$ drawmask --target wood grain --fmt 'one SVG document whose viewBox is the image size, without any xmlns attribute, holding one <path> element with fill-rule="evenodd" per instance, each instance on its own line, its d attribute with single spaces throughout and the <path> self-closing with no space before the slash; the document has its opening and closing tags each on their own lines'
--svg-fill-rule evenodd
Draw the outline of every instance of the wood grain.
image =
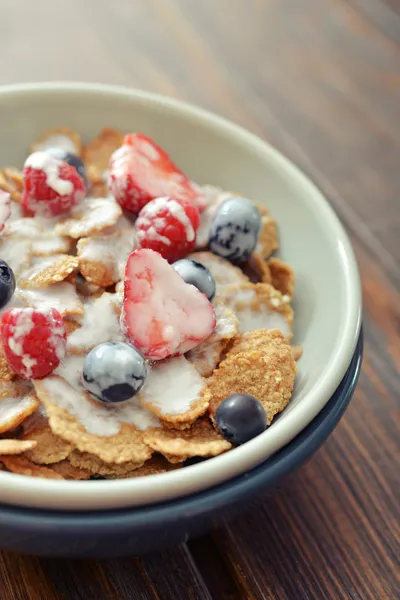
<svg viewBox="0 0 400 600">
<path fill-rule="evenodd" d="M 0 561 L 1 600 L 78 599 L 174 599 L 243 598 L 288 600 L 346 598 L 365 600 L 394 600 L 400 597 L 399 464 L 400 314 L 400 167 L 400 3 L 396 0 L 173 0 L 119 0 L 112 4 L 95 0 L 44 0 L 34 4 L 24 0 L 2 0 L 0 25 L 1 83 L 66 79 L 128 84 L 190 100 L 225 115 L 269 140 L 303 168 L 326 193 L 351 234 L 363 277 L 366 341 L 366 354 L 360 383 L 351 406 L 340 425 L 316 456 L 258 509 L 228 527 L 169 552 L 118 561 L 56 561 L 2 553 Z"/>
</svg>

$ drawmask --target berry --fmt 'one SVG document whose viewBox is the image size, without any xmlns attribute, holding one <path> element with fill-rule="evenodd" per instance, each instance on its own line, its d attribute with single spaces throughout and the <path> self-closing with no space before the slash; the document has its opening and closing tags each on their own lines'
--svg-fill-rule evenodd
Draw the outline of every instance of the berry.
<svg viewBox="0 0 400 600">
<path fill-rule="evenodd" d="M 46 149 L 47 153 L 67 163 L 71 166 L 75 168 L 87 187 L 87 183 L 86 171 L 85 166 L 81 158 L 75 154 L 66 151 L 59 147 L 51 147 Z"/>
<path fill-rule="evenodd" d="M 0 259 L 0 310 L 4 308 L 8 303 L 11 299 L 14 293 L 16 285 L 14 274 L 12 270 L 9 266 L 4 260 Z"/>
<path fill-rule="evenodd" d="M 238 197 L 231 197 L 224 201 L 219 207 L 212 222 L 209 234 L 209 246 L 211 251 L 220 256 L 234 263 L 241 263 L 245 261 L 250 257 L 256 246 L 261 227 L 261 216 L 257 207 L 249 199 Z"/>
<path fill-rule="evenodd" d="M 86 357 L 83 370 L 83 383 L 88 392 L 101 401 L 108 403 L 116 403 L 128 400 L 137 394 L 143 386 L 147 373 L 147 368 L 145 360 L 141 354 L 132 346 L 122 342 L 106 342 L 99 345 L 90 351 Z"/>
<path fill-rule="evenodd" d="M 259 401 L 251 395 L 245 394 L 233 394 L 224 400 L 218 407 L 214 417 L 219 432 L 229 441 L 236 445 L 241 445 L 265 431 L 267 424 L 267 416 L 263 407 Z"/>
<path fill-rule="evenodd" d="M 21 203 L 24 209 L 31 213 L 48 217 L 55 216 L 66 213 L 82 202 L 85 196 L 85 183 L 74 167 L 46 152 L 35 152 L 26 159 L 23 171 L 24 190 Z"/>
<path fill-rule="evenodd" d="M 157 360 L 182 354 L 195 347 L 212 333 L 216 324 L 214 309 L 207 297 L 193 286 L 187 284 L 160 254 L 149 249 L 138 249 L 130 255 L 126 264 L 123 308 L 121 319 L 122 328 L 133 345 L 139 349 L 146 357 Z"/>
<path fill-rule="evenodd" d="M 209 269 L 202 264 L 190 259 L 183 259 L 176 262 L 172 265 L 179 275 L 183 278 L 186 283 L 194 285 L 197 289 L 206 295 L 209 301 L 211 301 L 215 294 L 215 281 Z"/>
<path fill-rule="evenodd" d="M 167 197 L 161 197 L 151 201 L 141 210 L 135 224 L 137 235 L 137 244 L 139 248 L 147 248 L 157 251 L 169 262 L 175 261 L 185 256 L 195 248 L 196 234 L 200 220 L 199 213 L 196 207 L 186 202 L 180 201 Z"/>
<path fill-rule="evenodd" d="M 175 199 L 185 201 L 195 205 L 201 210 L 205 208 L 204 201 L 193 187 L 191 182 L 184 174 L 172 161 L 168 155 L 148 137 L 139 133 L 133 133 L 125 136 L 122 146 L 112 153 L 110 164 L 110 187 L 111 191 L 122 208 L 137 214 L 146 204 L 155 198 L 163 196 L 170 196 Z"/>
<path fill-rule="evenodd" d="M 0 189 L 0 233 L 4 228 L 4 226 L 11 213 L 11 197 L 9 193 L 4 191 Z"/>
<path fill-rule="evenodd" d="M 12 308 L 5 311 L 2 316 L 0 326 L 0 339 L 3 345 L 4 354 L 11 369 L 23 378 L 28 379 L 41 379 L 50 374 L 59 364 L 61 359 L 65 356 L 66 346 L 66 331 L 61 315 L 55 308 L 45 308 L 40 310 L 31 308 Z"/>
</svg>

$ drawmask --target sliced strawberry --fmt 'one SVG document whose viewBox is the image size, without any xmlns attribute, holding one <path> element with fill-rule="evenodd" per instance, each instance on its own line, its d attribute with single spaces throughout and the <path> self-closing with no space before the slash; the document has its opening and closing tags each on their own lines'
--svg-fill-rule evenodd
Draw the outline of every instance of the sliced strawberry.
<svg viewBox="0 0 400 600">
<path fill-rule="evenodd" d="M 24 190 L 21 203 L 24 209 L 32 214 L 49 217 L 66 213 L 83 201 L 86 191 L 85 184 L 75 167 L 45 152 L 35 152 L 26 159 L 23 171 Z"/>
<path fill-rule="evenodd" d="M 212 333 L 216 324 L 214 308 L 205 295 L 192 285 L 186 283 L 161 255 L 150 249 L 139 249 L 131 254 L 126 265 L 124 299 L 121 323 L 123 329 L 129 339 L 146 357 L 157 360 L 184 353 L 195 347 Z"/>
<path fill-rule="evenodd" d="M 5 222 L 9 217 L 11 213 L 11 197 L 9 193 L 4 191 L 0 189 L 0 233 L 4 228 Z"/>
<path fill-rule="evenodd" d="M 197 192 L 188 178 L 172 161 L 165 151 L 158 146 L 148 137 L 139 133 L 133 133 L 125 136 L 123 145 L 112 154 L 110 162 L 110 187 L 111 191 L 122 208 L 137 214 L 148 202 L 157 197 L 168 196 L 174 199 L 188 202 L 195 205 L 201 212 L 205 207 L 205 201 Z"/>
</svg>

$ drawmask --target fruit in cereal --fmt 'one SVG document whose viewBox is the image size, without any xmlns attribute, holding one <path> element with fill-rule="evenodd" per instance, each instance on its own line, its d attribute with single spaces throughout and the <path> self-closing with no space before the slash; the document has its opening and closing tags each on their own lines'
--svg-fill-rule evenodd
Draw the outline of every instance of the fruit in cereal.
<svg viewBox="0 0 400 600">
<path fill-rule="evenodd" d="M 60 215 L 68 212 L 83 201 L 85 194 L 85 184 L 75 167 L 45 152 L 35 152 L 29 156 L 25 162 L 23 172 L 24 189 L 21 202 L 24 209 L 35 215 L 48 217 Z"/>
<path fill-rule="evenodd" d="M 87 182 L 86 171 L 85 166 L 81 158 L 74 153 L 68 152 L 59 147 L 51 147 L 46 150 L 46 152 L 55 157 L 67 163 L 71 166 L 75 168 L 80 176 L 83 180 L 87 187 Z"/>
<path fill-rule="evenodd" d="M 165 151 L 158 146 L 148 137 L 140 133 L 132 133 L 125 136 L 122 146 L 112 153 L 110 164 L 110 188 L 118 203 L 125 209 L 134 213 L 139 213 L 144 206 L 153 199 L 162 196 L 167 196 L 194 204 L 201 210 L 205 207 L 204 201 L 200 196 L 184 173 L 175 165 Z"/>
<path fill-rule="evenodd" d="M 107 403 L 123 402 L 135 396 L 141 389 L 145 381 L 147 373 L 146 362 L 141 353 L 132 346 L 122 342 L 106 342 L 98 345 L 88 353 L 85 359 L 83 370 L 83 383 L 87 391 L 97 399 Z"/>
<path fill-rule="evenodd" d="M 11 369 L 24 379 L 40 379 L 46 377 L 58 366 L 66 351 L 66 333 L 64 324 L 60 313 L 53 308 L 34 309 L 30 308 L 12 308 L 5 311 L 2 316 L 0 326 L 0 338 L 5 356 Z"/>
<path fill-rule="evenodd" d="M 11 213 L 11 195 L 7 192 L 0 189 L 0 233 L 4 228 L 5 222 L 9 217 Z"/>
<path fill-rule="evenodd" d="M 257 244 L 261 226 L 261 216 L 257 207 L 248 199 L 235 196 L 227 199 L 219 206 L 211 225 L 209 235 L 209 246 L 211 251 L 220 256 L 234 263 L 241 263 L 249 259 Z"/>
<path fill-rule="evenodd" d="M 139 248 L 149 248 L 158 252 L 170 262 L 178 260 L 194 250 L 195 246 L 196 232 L 199 225 L 199 213 L 196 207 L 186 202 L 167 197 L 160 197 L 149 202 L 141 211 L 135 224 L 137 236 L 137 243 Z"/>
<path fill-rule="evenodd" d="M 0 469 L 34 476 L 73 479 L 132 477 L 163 472 L 194 460 L 223 453 L 263 432 L 277 413 L 285 408 L 291 396 L 300 349 L 291 345 L 274 327 L 278 327 L 289 340 L 292 336 L 293 312 L 290 306 L 295 276 L 289 266 L 270 256 L 278 246 L 276 222 L 262 204 L 233 196 L 234 192 L 190 181 L 159 146 L 142 134 L 127 134 L 106 128 L 83 148 L 79 134 L 64 128 L 46 132 L 31 148 L 23 173 L 13 168 L 0 169 L 0 435 L 2 441 Z M 22 455 L 10 457 L 11 442 Z"/>
<path fill-rule="evenodd" d="M 205 294 L 210 301 L 212 300 L 215 294 L 215 281 L 210 271 L 207 267 L 200 263 L 190 259 L 181 259 L 172 265 L 185 282 L 194 285 L 197 289 Z"/>
<path fill-rule="evenodd" d="M 4 308 L 8 303 L 11 299 L 14 293 L 16 285 L 14 274 L 12 270 L 8 264 L 4 260 L 0 259 L 0 309 Z"/>
<path fill-rule="evenodd" d="M 185 353 L 196 346 L 213 332 L 216 322 L 214 308 L 204 294 L 191 285 L 187 284 L 159 253 L 149 249 L 138 249 L 130 255 L 126 264 L 123 309 L 121 319 L 122 327 L 132 344 L 140 350 L 146 357 L 157 360 Z"/>
<path fill-rule="evenodd" d="M 255 437 L 264 431 L 267 426 L 267 415 L 262 405 L 255 397 L 248 394 L 232 394 L 220 403 L 214 417 L 218 430 L 227 440 L 236 445 L 240 445 Z"/>
</svg>

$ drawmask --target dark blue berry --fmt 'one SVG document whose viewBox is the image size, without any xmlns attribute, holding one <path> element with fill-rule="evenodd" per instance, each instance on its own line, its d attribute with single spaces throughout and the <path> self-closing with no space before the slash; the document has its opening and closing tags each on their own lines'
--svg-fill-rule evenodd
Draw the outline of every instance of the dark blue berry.
<svg viewBox="0 0 400 600">
<path fill-rule="evenodd" d="M 242 263 L 249 259 L 257 244 L 261 226 L 261 216 L 259 210 L 250 200 L 240 197 L 232 197 L 227 199 L 220 205 L 211 225 L 209 236 L 209 247 L 212 252 L 234 263 Z"/>
<path fill-rule="evenodd" d="M 96 399 L 108 403 L 122 402 L 130 399 L 140 391 L 144 383 L 147 373 L 147 368 L 145 360 L 138 350 L 132 346 L 122 342 L 107 342 L 99 345 L 90 351 L 86 357 L 83 370 L 83 383 L 85 387 Z"/>
<path fill-rule="evenodd" d="M 14 293 L 16 285 L 14 274 L 12 270 L 9 266 L 4 260 L 0 259 L 0 309 L 4 308 L 8 303 L 11 299 Z"/>
<path fill-rule="evenodd" d="M 87 187 L 87 180 L 85 167 L 83 162 L 80 157 L 74 154 L 67 152 L 60 148 L 55 147 L 46 149 L 46 152 L 59 159 L 62 160 L 75 168 Z"/>
<path fill-rule="evenodd" d="M 191 284 L 205 294 L 210 301 L 212 300 L 215 294 L 215 281 L 209 269 L 200 263 L 190 259 L 181 259 L 172 264 L 172 265 L 185 282 Z"/>
<path fill-rule="evenodd" d="M 241 445 L 265 431 L 267 424 L 267 416 L 265 411 L 260 402 L 252 396 L 247 394 L 233 394 L 227 398 L 219 405 L 215 414 L 215 422 L 220 433 L 228 440 L 236 445 Z"/>
</svg>

